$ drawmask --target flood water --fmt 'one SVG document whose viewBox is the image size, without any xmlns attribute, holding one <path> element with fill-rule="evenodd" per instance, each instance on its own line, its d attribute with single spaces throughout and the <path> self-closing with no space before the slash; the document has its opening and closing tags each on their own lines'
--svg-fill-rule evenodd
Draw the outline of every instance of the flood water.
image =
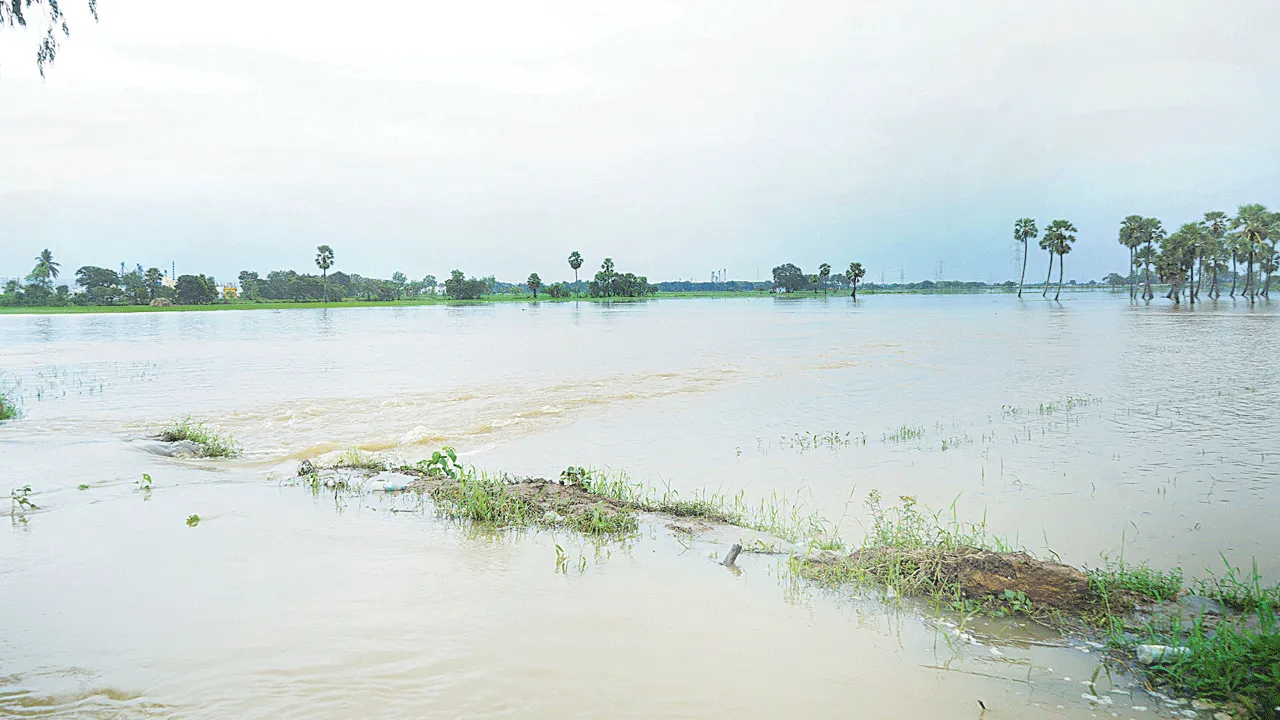
<svg viewBox="0 0 1280 720">
<path fill-rule="evenodd" d="M 1279 458 L 1280 324 L 1270 304 L 1131 305 L 1125 294 L 1077 293 L 1056 304 L 1001 295 L 841 297 L 266 311 L 0 317 L 0 386 L 21 400 L 22 418 L 0 425 L 0 467 L 10 487 L 30 486 L 36 509 L 7 511 L 0 542 L 0 716 L 125 718 L 674 717 L 1060 718 L 1169 716 L 1121 675 L 1089 687 L 1098 653 L 1016 623 L 980 624 L 972 641 L 913 608 L 809 588 L 788 579 L 784 557 L 743 554 L 738 575 L 711 560 L 732 538 L 681 539 L 657 522 L 625 542 L 594 544 L 568 533 L 480 534 L 427 513 L 397 512 L 396 497 L 320 498 L 285 481 L 300 460 L 358 448 L 410 462 L 452 444 L 469 464 L 520 475 L 554 476 L 568 464 L 605 468 L 657 486 L 793 499 L 824 514 L 851 541 L 862 539 L 867 492 L 916 496 L 926 507 L 978 521 L 1032 551 L 1092 566 L 1107 557 L 1202 572 L 1255 561 L 1268 581 L 1280 581 Z M 175 460 L 143 452 L 137 440 L 186 415 L 238 438 L 245 454 L 235 460 Z M 557 544 L 569 556 L 568 571 L 556 571 Z M 135 485 L 144 472 L 154 479 L 149 493 Z"/>
</svg>

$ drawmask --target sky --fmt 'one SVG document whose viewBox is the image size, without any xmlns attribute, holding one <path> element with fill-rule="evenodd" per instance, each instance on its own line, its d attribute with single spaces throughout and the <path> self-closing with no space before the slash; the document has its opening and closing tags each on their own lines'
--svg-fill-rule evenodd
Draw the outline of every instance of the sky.
<svg viewBox="0 0 1280 720">
<path fill-rule="evenodd" d="M 63 0 L 72 32 L 43 81 L 34 63 L 38 33 L 0 29 L 0 277 L 25 275 L 46 246 L 67 271 L 83 265 L 164 267 L 230 280 L 241 270 L 312 269 L 317 244 L 334 246 L 337 269 L 372 276 L 444 277 L 452 268 L 517 282 L 536 270 L 545 282 L 573 278 L 565 257 L 579 249 L 591 270 L 609 255 L 619 268 L 656 279 L 706 279 L 719 268 L 736 280 L 768 279 L 772 266 L 864 263 L 869 281 L 948 279 L 1016 281 L 1022 257 L 1011 236 L 1015 218 L 1070 219 L 1080 231 L 1065 276 L 1083 281 L 1124 269 L 1128 253 L 1115 241 L 1120 218 L 1135 213 L 1162 218 L 1167 228 L 1252 201 L 1280 207 L 1280 6 L 1275 0 L 1015 0 L 891 0 L 562 2 L 385 0 L 380 2 L 100 0 L 97 24 L 81 0 Z M 1027 276 L 1042 279 L 1047 259 L 1034 247 Z"/>
</svg>

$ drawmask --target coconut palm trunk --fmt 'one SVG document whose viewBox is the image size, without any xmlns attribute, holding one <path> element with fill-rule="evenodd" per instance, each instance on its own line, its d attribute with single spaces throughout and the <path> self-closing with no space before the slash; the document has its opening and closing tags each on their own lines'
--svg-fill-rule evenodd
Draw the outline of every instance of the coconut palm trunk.
<svg viewBox="0 0 1280 720">
<path fill-rule="evenodd" d="M 1131 300 L 1135 300 L 1137 291 L 1135 282 L 1136 276 L 1136 247 L 1130 247 L 1130 267 L 1129 278 L 1130 296 Z"/>
<path fill-rule="evenodd" d="M 1234 298 L 1234 296 L 1236 289 L 1238 275 L 1237 256 L 1233 251 L 1232 256 L 1232 282 L 1229 297 Z"/>
<path fill-rule="evenodd" d="M 1054 254 L 1052 250 L 1049 253 L 1049 266 L 1046 280 L 1042 294 L 1042 297 L 1047 297 L 1047 292 L 1049 285 L 1050 287 L 1053 266 Z"/>
<path fill-rule="evenodd" d="M 1151 289 L 1150 274 L 1150 267 L 1148 259 L 1144 257 L 1144 286 L 1143 299 L 1148 300 L 1153 299 L 1154 295 Z"/>
<path fill-rule="evenodd" d="M 1188 266 L 1188 300 L 1193 307 L 1195 303 L 1195 277 L 1194 268 L 1195 266 L 1194 261 Z"/>
<path fill-rule="evenodd" d="M 1029 251 L 1029 240 L 1025 239 L 1023 240 L 1024 247 L 1024 260 L 1019 284 L 1018 297 L 1022 297 L 1023 288 L 1025 277 Z"/>
<path fill-rule="evenodd" d="M 1059 255 L 1058 261 L 1059 271 L 1059 280 L 1055 294 L 1055 303 L 1059 300 L 1060 293 L 1062 288 L 1063 280 L 1064 255 Z"/>
</svg>

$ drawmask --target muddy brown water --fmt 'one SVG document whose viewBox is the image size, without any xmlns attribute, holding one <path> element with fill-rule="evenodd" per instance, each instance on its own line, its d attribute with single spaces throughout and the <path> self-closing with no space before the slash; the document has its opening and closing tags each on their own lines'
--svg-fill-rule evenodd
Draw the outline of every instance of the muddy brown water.
<svg viewBox="0 0 1280 720">
<path fill-rule="evenodd" d="M 1043 554 L 1047 546 L 1072 565 L 1097 564 L 1104 555 L 1200 572 L 1228 560 L 1279 580 L 1275 449 L 1280 328 L 1273 306 L 1225 302 L 1186 308 L 1131 306 L 1124 295 L 1079 293 L 1058 304 L 988 296 L 769 299 L 68 316 L 0 316 L 0 383 L 20 400 L 24 417 L 0 426 L 0 454 L 8 486 L 30 485 L 36 509 L 6 514 L 0 545 L 0 715 L 35 717 L 974 717 L 1025 718 L 1168 716 L 1171 709 L 1132 688 L 1129 677 L 1099 673 L 1097 649 L 1013 621 L 981 622 L 960 633 L 946 619 L 865 597 L 816 591 L 789 579 L 779 556 L 742 554 L 737 574 L 712 560 L 735 538 L 717 534 L 692 539 L 652 522 L 630 541 L 597 545 L 567 533 L 477 533 L 410 509 L 405 498 L 374 496 L 337 501 L 279 481 L 303 457 L 328 457 L 352 447 L 412 461 L 451 443 L 468 463 L 519 474 L 554 476 L 567 464 L 606 467 L 659 486 L 798 498 L 834 521 L 848 540 L 862 537 L 866 492 L 916 496 L 931 510 L 950 509 Z M 217 461 L 159 457 L 138 441 L 161 423 L 187 415 L 209 422 L 243 442 L 243 458 Z M 135 486 L 143 472 L 154 478 L 150 493 Z"/>
</svg>

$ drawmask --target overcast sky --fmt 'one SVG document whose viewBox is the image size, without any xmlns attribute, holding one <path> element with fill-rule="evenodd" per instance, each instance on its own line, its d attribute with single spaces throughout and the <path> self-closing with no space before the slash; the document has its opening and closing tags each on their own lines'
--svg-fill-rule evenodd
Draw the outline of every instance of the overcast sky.
<svg viewBox="0 0 1280 720">
<path fill-rule="evenodd" d="M 767 278 L 773 265 L 864 262 L 869 280 L 932 279 L 942 261 L 947 279 L 1016 280 L 1019 262 L 1010 232 L 1017 216 L 1071 219 L 1081 231 L 1066 274 L 1083 281 L 1123 268 L 1128 255 L 1116 242 L 1118 220 L 1130 213 L 1159 216 L 1168 228 L 1248 201 L 1280 206 L 1280 3 L 1273 0 L 876 1 L 562 2 L 383 0 L 379 2 L 100 0 L 96 25 L 79 0 L 65 0 L 73 32 L 44 82 L 35 70 L 36 33 L 0 30 L 0 276 L 23 276 L 46 246 L 68 271 L 85 264 L 164 266 L 231 280 L 240 269 L 311 269 L 317 243 L 335 248 L 338 269 L 370 275 L 444 276 L 452 267 L 516 282 L 535 270 L 547 281 L 573 277 L 564 259 L 576 248 L 594 269 L 604 256 L 651 279 L 705 278 L 718 267 L 736 279 Z M 1046 259 L 1033 253 L 1028 276 L 1042 276 Z"/>
</svg>

